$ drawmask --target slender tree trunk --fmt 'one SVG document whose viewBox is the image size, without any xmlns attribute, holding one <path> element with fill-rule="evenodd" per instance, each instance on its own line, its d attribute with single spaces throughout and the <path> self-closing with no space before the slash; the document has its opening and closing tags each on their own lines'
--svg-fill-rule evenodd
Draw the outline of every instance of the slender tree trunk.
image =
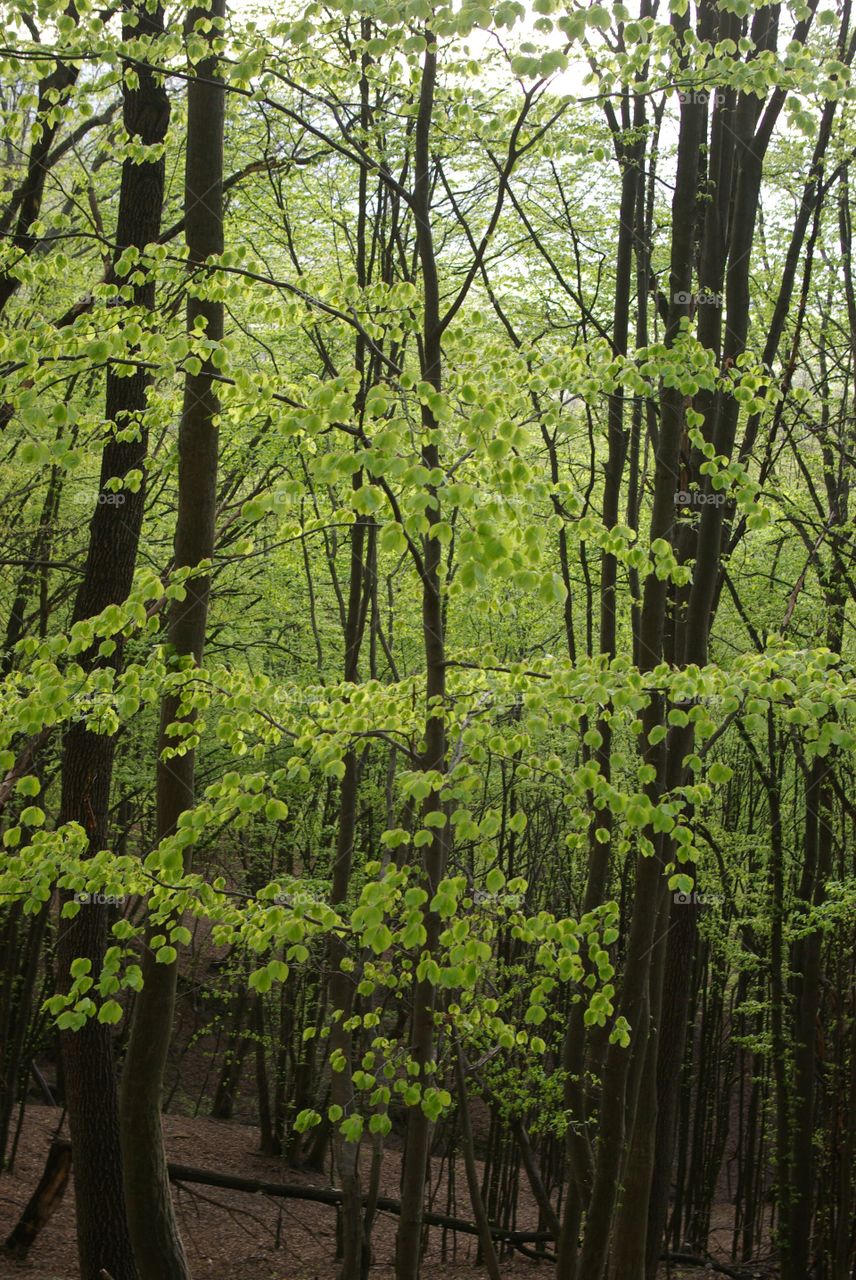
<svg viewBox="0 0 856 1280">
<path fill-rule="evenodd" d="M 573 1187 L 566 1202 L 565 1227 L 559 1238 L 559 1258 L 568 1261 L 576 1249 L 577 1209 L 587 1202 L 592 1176 L 592 1159 L 584 1082 L 584 1067 L 587 1038 L 584 1017 L 585 1004 L 581 1001 L 571 1007 L 563 1044 L 564 1106 L 573 1119 L 568 1128 L 567 1147 Z M 645 141 L 636 140 L 629 146 L 615 121 L 615 146 L 622 173 L 613 317 L 612 346 L 617 356 L 627 353 L 635 223 Z M 617 525 L 626 446 L 623 393 L 611 394 L 608 409 L 608 456 L 605 470 L 603 505 L 603 524 L 608 530 Z M 594 816 L 591 823 L 588 873 L 583 913 L 591 912 L 603 902 L 610 866 L 609 844 L 595 839 L 595 828 L 612 829 L 612 815 L 607 808 Z M 600 651 L 612 659 L 616 653 L 616 613 L 617 558 L 606 552 L 601 565 L 600 618 Z M 602 742 L 595 753 L 599 771 L 606 780 L 610 779 L 612 732 L 608 717 L 597 723 Z M 637 96 L 634 124 L 640 131 L 644 121 L 644 104 Z"/>
<path fill-rule="evenodd" d="M 796 944 L 794 962 L 797 997 L 794 1032 L 793 1131 L 791 1155 L 790 1262 L 793 1280 L 808 1274 L 812 1225 L 818 1195 L 814 1135 L 818 1111 L 816 1030 L 821 1009 L 823 970 L 823 931 L 817 928 Z M 832 873 L 834 845 L 833 793 L 829 775 L 837 764 L 835 751 L 812 762 L 806 781 L 805 850 L 800 896 L 806 909 L 821 906 L 826 896 L 826 882 Z M 824 595 L 827 614 L 827 645 L 832 653 L 841 653 L 847 602 L 845 577 L 841 570 L 845 558 L 849 497 L 849 467 L 836 458 L 827 438 L 822 446 L 832 539 L 829 570 L 824 574 Z M 850 332 L 851 357 L 856 356 L 856 295 L 854 289 L 847 194 L 845 184 L 839 211 L 840 240 Z M 825 385 L 827 380 L 826 327 L 821 332 L 820 371 Z M 829 430 L 828 413 L 824 408 L 822 424 L 827 434 Z"/>
<path fill-rule="evenodd" d="M 422 349 L 422 376 L 438 393 L 441 388 L 441 358 L 438 278 L 431 225 L 431 175 L 430 140 L 437 66 L 437 48 L 433 34 L 426 31 L 426 46 L 415 135 L 415 167 L 413 201 L 424 293 Z M 445 621 L 441 590 L 442 544 L 429 533 L 423 540 L 421 573 L 422 585 L 422 631 L 426 668 L 426 720 L 422 769 L 444 773 L 446 762 L 445 702 L 446 698 Z M 418 1280 L 422 1237 L 424 1191 L 433 1125 L 420 1106 L 410 1109 L 402 1171 L 401 1214 L 396 1243 L 396 1280 Z M 435 987 L 427 978 L 414 979 L 410 1053 L 419 1073 L 416 1079 L 423 1088 L 431 1084 L 430 1070 L 434 1052 Z M 432 842 L 425 847 L 423 870 L 429 904 L 444 874 L 448 855 L 446 828 L 435 828 Z M 422 404 L 422 426 L 426 442 L 422 451 L 422 462 L 429 472 L 440 466 L 439 448 L 434 442 L 437 424 L 429 405 Z M 425 911 L 426 953 L 431 955 L 438 947 L 441 919 L 429 908 Z M 442 519 L 435 489 L 430 485 L 432 501 L 426 512 L 431 527 Z M 423 805 L 426 814 L 443 809 L 440 794 L 433 789 Z"/>
<path fill-rule="evenodd" d="M 189 1273 L 172 1206 L 161 1124 L 163 1081 L 172 1031 L 177 965 L 159 965 L 148 948 L 143 962 L 144 986 L 138 997 L 124 1071 L 121 1104 L 121 1130 L 128 1218 L 141 1280 L 187 1280 Z M 187 373 L 179 441 L 178 507 L 175 540 L 175 562 L 178 567 L 195 566 L 213 555 L 218 447 L 216 419 L 219 409 L 213 366 L 206 358 L 197 374 Z M 185 193 L 185 225 L 190 264 L 200 265 L 223 249 L 222 186 L 224 91 L 218 79 L 216 58 L 212 55 L 199 64 L 197 76 L 189 82 Z M 175 743 L 166 730 L 176 719 L 185 718 L 178 695 L 171 694 L 163 700 L 157 771 L 157 831 L 161 841 L 175 832 L 180 815 L 194 804 L 194 751 L 164 759 L 163 752 Z M 177 664 L 200 664 L 205 637 L 210 585 L 208 574 L 188 580 L 186 599 L 173 602 L 168 625 L 168 644 Z M 195 333 L 202 320 L 206 339 L 219 343 L 223 334 L 223 303 L 191 295 L 187 304 L 187 332 Z M 226 0 L 214 0 L 209 17 L 223 20 Z M 209 16 L 209 10 L 191 10 L 189 25 Z"/>
<path fill-rule="evenodd" d="M 809 1258 L 812 1222 L 814 1215 L 816 1162 L 814 1144 L 817 1063 L 816 1032 L 821 999 L 821 960 L 823 940 L 821 930 L 814 930 L 799 947 L 799 998 L 796 1012 L 794 1044 L 793 1131 L 791 1163 L 792 1179 L 790 1217 L 791 1274 L 795 1280 L 809 1274 Z M 809 904 L 821 905 L 825 895 L 825 882 L 830 874 L 832 861 L 831 788 L 822 780 L 829 762 L 818 759 L 814 764 L 808 781 L 806 799 L 806 836 L 815 846 L 815 871 Z"/>
<path fill-rule="evenodd" d="M 770 987 L 770 1016 L 772 1071 L 774 1081 L 776 1138 L 775 1157 L 775 1203 L 778 1209 L 777 1240 L 783 1277 L 791 1280 L 790 1215 L 791 1187 L 790 1128 L 791 1082 L 786 1055 L 785 1025 L 786 1000 L 784 930 L 785 920 L 785 852 L 780 787 L 776 754 L 772 711 L 768 709 L 768 791 L 770 806 L 771 832 L 768 874 L 771 898 Z"/>
<path fill-rule="evenodd" d="M 339 1280 L 356 1280 L 368 1274 L 371 1262 L 369 1216 L 363 1212 L 363 1196 L 359 1164 L 360 1144 L 346 1141 L 335 1123 L 331 1142 L 343 1198 L 340 1212 L 342 1260 Z M 330 1054 L 339 1053 L 343 1070 L 331 1072 L 331 1101 L 345 1116 L 353 1106 L 354 1035 L 349 1026 L 354 1000 L 354 982 L 343 966 L 348 946 L 337 934 L 331 935 L 328 947 L 330 1002 L 336 1015 L 331 1027 Z M 374 556 L 374 532 L 367 518 L 360 515 L 351 529 L 349 584 L 344 634 L 344 680 L 356 684 L 370 596 L 369 565 Z M 339 820 L 330 899 L 331 905 L 338 910 L 346 903 L 350 886 L 357 821 L 360 767 L 356 748 L 352 747 L 345 756 L 345 772 L 341 782 Z M 368 167 L 362 164 L 359 171 L 356 240 L 357 283 L 362 290 L 368 285 L 367 232 L 369 206 Z M 357 404 L 362 413 L 368 388 L 366 339 L 361 332 L 355 341 L 355 365 L 362 379 Z M 367 71 L 368 57 L 363 53 L 360 83 L 360 126 L 368 132 L 371 117 Z M 361 35 L 366 42 L 371 38 L 371 21 L 361 18 Z M 354 474 L 353 486 L 356 491 L 365 481 L 361 471 Z"/>
<path fill-rule="evenodd" d="M 47 160 L 60 126 L 55 114 L 56 105 L 64 100 L 77 81 L 80 66 L 57 62 L 54 68 L 39 84 L 35 118 L 39 126 L 33 135 L 34 139 L 28 160 L 26 177 L 13 195 L 0 219 L 0 234 L 8 235 L 14 221 L 14 229 L 9 237 L 12 246 L 20 251 L 24 257 L 31 253 L 37 242 L 30 231 L 41 210 L 48 167 Z M 4 271 L 0 273 L 0 313 L 19 287 L 19 281 L 15 275 Z M 76 11 L 72 3 L 66 12 L 76 18 Z"/>
<path fill-rule="evenodd" d="M 502 1280 L 488 1217 L 484 1204 L 479 1183 L 466 1080 L 466 1068 L 463 1052 L 458 1045 L 455 1055 L 455 1073 L 466 1176 L 473 1213 L 479 1232 L 479 1241 L 484 1270 L 491 1280 Z"/>
<path fill-rule="evenodd" d="M 367 1264 L 368 1244 L 364 1228 L 359 1160 L 360 1143 L 345 1141 L 335 1123 L 333 1135 L 334 1155 L 343 1197 L 341 1209 L 342 1261 L 339 1280 L 358 1280 Z M 353 1011 L 354 982 L 351 975 L 341 967 L 347 953 L 347 944 L 334 933 L 329 944 L 330 977 L 329 982 L 331 1008 L 337 1014 L 331 1026 L 330 1052 L 341 1054 L 342 1069 L 331 1073 L 331 1102 L 340 1107 L 344 1116 L 353 1107 L 353 1035 L 347 1026 Z M 330 904 L 340 909 L 346 900 L 350 878 L 354 842 L 359 766 L 356 750 L 352 749 L 346 754 L 340 797 L 340 816 Z M 362 553 L 352 545 L 352 555 L 362 561 Z"/>
</svg>

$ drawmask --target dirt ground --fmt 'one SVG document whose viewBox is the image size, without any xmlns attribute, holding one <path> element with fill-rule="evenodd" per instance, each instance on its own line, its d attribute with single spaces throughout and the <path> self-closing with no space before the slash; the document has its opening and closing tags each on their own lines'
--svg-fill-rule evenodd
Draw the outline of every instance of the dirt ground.
<svg viewBox="0 0 856 1280">
<path fill-rule="evenodd" d="M 335 1210 L 329 1206 L 185 1184 L 175 1189 L 181 1228 L 194 1280 L 335 1280 Z M 183 1164 L 267 1181 L 329 1185 L 321 1179 L 287 1169 L 279 1159 L 259 1154 L 257 1128 L 237 1122 L 169 1114 L 165 1119 L 169 1159 Z M 36 1186 L 60 1118 L 59 1109 L 28 1105 L 13 1172 L 0 1175 L 0 1239 L 6 1239 Z M 64 1198 L 22 1264 L 0 1255 L 0 1280 L 77 1280 L 74 1197 L 71 1183 Z M 476 1261 L 476 1237 L 446 1235 L 445 1250 L 442 1230 L 432 1227 L 421 1280 L 465 1280 L 485 1274 Z M 395 1216 L 381 1212 L 374 1227 L 372 1280 L 394 1280 Z M 553 1267 L 518 1255 L 502 1261 L 502 1275 L 509 1280 L 553 1280 Z M 390 1149 L 384 1161 L 381 1194 L 398 1197 L 399 1153 Z M 537 1230 L 537 1209 L 521 1182 L 517 1227 L 522 1230 Z M 456 1173 L 458 1215 L 468 1216 L 463 1166 Z M 710 1272 L 672 1268 L 669 1280 L 697 1280 Z M 442 1188 L 433 1205 L 439 1213 L 444 1209 Z M 719 1228 L 726 1235 L 726 1214 Z M 713 1237 L 717 1235 L 715 1214 Z"/>
<path fill-rule="evenodd" d="M 183 1236 L 195 1280 L 332 1280 L 335 1276 L 335 1209 L 327 1206 L 198 1186 L 177 1189 L 177 1202 Z M 282 1161 L 259 1154 L 257 1129 L 234 1122 L 169 1115 L 165 1122 L 170 1160 L 246 1177 L 321 1185 L 320 1181 L 284 1168 Z M 0 1176 L 0 1230 L 5 1240 L 41 1176 L 47 1151 L 61 1115 L 53 1108 L 29 1105 L 13 1172 Z M 33 1280 L 77 1280 L 74 1235 L 74 1199 L 72 1186 L 22 1265 L 0 1256 L 0 1277 Z M 422 1280 L 461 1280 L 484 1273 L 475 1266 L 476 1240 L 458 1236 L 456 1257 L 452 1258 L 453 1236 L 447 1236 L 447 1258 L 442 1258 L 442 1231 L 432 1229 Z M 376 1280 L 392 1280 L 396 1219 L 380 1213 L 373 1235 Z M 549 1280 L 551 1268 L 519 1257 L 504 1264 L 502 1273 L 509 1279 Z M 398 1192 L 398 1154 L 391 1150 L 384 1165 L 382 1194 L 396 1197 Z M 525 1206 L 519 1222 L 520 1229 L 537 1228 L 533 1207 Z M 465 1182 L 461 1169 L 459 1187 Z"/>
</svg>

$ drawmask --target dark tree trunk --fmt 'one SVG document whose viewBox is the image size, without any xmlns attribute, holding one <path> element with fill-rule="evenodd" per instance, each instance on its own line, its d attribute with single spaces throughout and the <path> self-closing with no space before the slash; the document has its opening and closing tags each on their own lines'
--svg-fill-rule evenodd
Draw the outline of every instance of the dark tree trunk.
<svg viewBox="0 0 856 1280">
<path fill-rule="evenodd" d="M 559 1269 L 560 1280 L 601 1280 L 606 1268 L 626 1128 L 634 1116 L 626 1116 L 627 1090 L 631 1054 L 616 1043 L 609 1046 L 604 1069 L 594 1175 L 582 1247 L 576 1268 L 571 1257 Z M 682 316 L 687 313 L 693 258 L 693 236 L 699 156 L 705 129 L 705 108 L 696 95 L 682 103 L 675 191 L 672 210 L 672 237 L 669 308 L 666 341 L 674 342 Z M 619 1010 L 634 1029 L 634 1054 L 644 1053 L 643 1013 L 649 996 L 648 984 L 651 948 L 663 890 L 659 857 L 638 857 L 634 905 Z M 663 388 L 650 531 L 651 540 L 672 538 L 675 513 L 675 497 L 683 422 L 683 401 L 676 390 Z M 643 672 L 650 670 L 662 659 L 665 627 L 666 584 L 651 573 L 645 581 L 640 627 L 640 661 Z M 653 728 L 664 718 L 659 696 L 655 694 L 643 717 L 643 746 Z M 654 796 L 664 782 L 662 750 L 647 750 L 652 763 L 658 760 Z"/>
<path fill-rule="evenodd" d="M 143 961 L 144 987 L 138 995 L 123 1076 L 121 1126 L 128 1218 L 141 1280 L 187 1280 L 189 1273 L 171 1201 L 161 1122 L 163 1082 L 172 1031 L 178 965 L 158 964 L 149 948 Z M 223 305 L 205 298 L 204 262 L 223 250 L 222 186 L 224 91 L 217 74 L 217 59 L 213 54 L 199 63 L 196 78 L 189 80 L 185 192 L 185 227 L 190 263 L 200 274 L 202 296 L 190 295 L 187 305 L 187 331 L 193 333 L 201 317 L 206 338 L 216 343 L 223 337 Z M 214 546 L 218 444 L 217 417 L 219 410 L 213 364 L 206 358 L 198 373 L 187 372 L 179 440 L 178 510 L 175 538 L 175 566 L 191 568 L 212 557 Z M 161 841 L 175 832 L 181 814 L 193 806 L 195 756 L 192 749 L 164 760 L 164 753 L 176 742 L 166 731 L 175 720 L 188 719 L 178 694 L 169 694 L 162 705 L 157 776 L 157 832 Z M 173 602 L 168 625 L 168 644 L 176 664 L 200 664 L 205 640 L 210 583 L 208 574 L 190 577 L 185 599 Z M 215 31 L 225 14 L 225 0 L 214 0 L 211 10 L 191 10 L 187 21 L 192 30 L 197 19 L 213 18 Z"/>
<path fill-rule="evenodd" d="M 81 1280 L 97 1280 L 104 1269 L 117 1280 L 135 1280 L 136 1274 L 125 1215 L 118 1128 L 118 1109 L 110 1028 L 92 1019 L 78 1032 L 62 1032 L 61 1041 L 69 1124 L 75 1152 L 75 1191 Z M 144 484 L 136 492 L 126 491 L 124 505 L 97 503 L 91 523 L 87 558 L 73 613 L 73 621 L 85 619 L 126 598 L 131 587 L 143 514 Z M 108 846 L 108 816 L 115 738 L 90 733 L 83 723 L 71 725 L 63 742 L 61 823 L 76 822 L 86 831 L 90 853 Z M 117 437 L 141 421 L 147 405 L 148 373 L 140 368 L 129 378 L 107 371 L 106 418 L 117 438 L 111 438 L 103 450 L 100 485 L 144 467 L 147 440 L 142 424 L 131 439 Z M 123 164 L 116 236 L 118 253 L 128 246 L 143 247 L 158 237 L 164 194 L 164 160 L 139 164 L 128 160 Z M 82 906 L 75 919 L 62 921 L 57 946 L 59 982 L 67 988 L 71 963 L 77 956 L 90 960 L 93 974 L 99 973 L 108 937 L 108 907 L 91 904 Z M 138 68 L 138 87 L 124 91 L 124 126 L 148 146 L 165 139 L 170 108 L 164 88 L 146 68 Z M 151 12 L 142 7 L 125 16 L 125 35 L 134 40 L 141 29 L 155 38 L 163 29 L 163 12 L 158 8 Z M 154 281 L 147 281 L 134 289 L 134 305 L 151 311 L 155 298 Z M 122 659 L 120 645 L 109 660 L 117 668 Z M 90 668 L 98 661 L 92 651 L 81 660 Z"/>
<path fill-rule="evenodd" d="M 427 33 L 415 139 L 415 179 L 413 204 L 417 225 L 417 242 L 424 289 L 424 311 L 422 345 L 422 376 L 438 393 L 441 388 L 441 335 L 437 270 L 431 226 L 431 170 L 430 141 L 437 63 L 437 47 L 432 33 Z M 423 539 L 422 570 L 422 630 L 426 669 L 426 719 L 423 770 L 443 773 L 446 765 L 446 735 L 444 713 L 446 682 L 444 610 L 441 595 L 442 546 L 438 539 L 429 535 Z M 419 1105 L 410 1109 L 402 1171 L 401 1212 L 396 1245 L 396 1280 L 419 1280 L 423 1219 L 423 1202 L 432 1123 Z M 419 1071 L 418 1082 L 424 1087 L 431 1083 L 430 1067 L 434 1051 L 435 988 L 427 978 L 414 980 L 410 1054 Z M 438 828 L 424 855 L 424 880 L 430 902 L 445 871 L 448 848 L 445 828 Z M 441 923 L 436 912 L 427 909 L 424 918 L 426 933 L 425 952 L 431 954 L 437 949 Z M 434 442 L 424 445 L 422 463 L 430 472 L 439 466 L 439 450 Z M 422 405 L 422 424 L 425 438 L 432 441 L 437 425 L 429 406 Z M 426 512 L 432 526 L 441 519 L 436 492 L 432 490 L 433 503 Z M 426 813 L 443 807 L 439 793 L 433 790 L 425 802 Z"/>
<path fill-rule="evenodd" d="M 762 115 L 762 101 L 754 96 L 727 91 L 719 97 L 714 111 L 711 144 L 711 178 L 715 185 L 707 208 L 702 239 L 700 283 L 709 300 L 700 309 L 698 338 L 730 367 L 745 348 L 750 316 L 750 273 L 764 157 L 784 99 L 774 92 Z M 674 1151 L 678 1097 L 674 1082 L 684 1051 L 689 999 L 689 977 L 696 936 L 695 908 L 683 907 L 668 940 L 661 1033 L 661 1054 L 657 1090 L 658 1106 L 657 1137 L 648 1211 L 646 1277 L 654 1280 L 665 1225 Z M 704 504 L 698 530 L 687 554 L 696 558 L 684 625 L 680 626 L 677 659 L 703 666 L 708 660 L 708 642 L 717 600 L 717 584 L 721 581 L 724 511 L 719 503 Z M 739 407 L 735 399 L 720 392 L 699 398 L 698 409 L 706 414 L 706 438 L 714 440 L 718 452 L 731 457 Z M 777 20 L 773 6 L 755 12 L 752 33 L 758 48 L 776 48 Z M 721 37 L 734 36 L 732 15 L 721 15 Z M 693 748 L 690 735 L 679 743 L 682 756 Z M 803 21 L 794 35 L 804 40 L 809 25 Z M 725 342 L 721 341 L 723 300 L 726 308 Z"/>
<path fill-rule="evenodd" d="M 19 1262 L 24 1260 L 38 1235 L 58 1207 L 66 1191 L 71 1168 L 71 1148 L 66 1142 L 54 1141 L 50 1147 L 45 1167 L 37 1187 L 15 1227 L 7 1238 L 4 1246 L 6 1253 Z"/>
<path fill-rule="evenodd" d="M 587 1203 L 592 1174 L 591 1140 L 588 1134 L 584 1066 L 587 1037 L 583 1001 L 572 1006 L 563 1044 L 563 1069 L 565 1073 L 565 1108 L 575 1119 L 568 1129 L 567 1148 L 573 1187 L 567 1203 L 566 1226 L 558 1241 L 561 1258 L 574 1254 L 577 1210 Z M 640 206 L 638 197 L 645 146 L 640 140 L 644 119 L 644 101 L 636 96 L 633 124 L 637 132 L 629 145 L 618 123 L 614 121 L 614 143 L 621 170 L 621 193 L 615 279 L 612 343 L 616 355 L 626 354 L 628 341 L 635 221 Z M 604 474 L 603 525 L 609 530 L 618 523 L 621 487 L 626 450 L 623 394 L 616 392 L 608 400 L 608 456 Z M 612 815 L 607 808 L 592 818 L 589 847 L 589 862 L 583 913 L 595 910 L 603 901 L 609 876 L 610 846 L 595 838 L 596 827 L 612 831 Z M 616 612 L 617 558 L 607 552 L 602 560 L 600 600 L 600 651 L 612 659 L 616 653 Z M 603 718 L 597 726 L 602 740 L 595 757 L 602 777 L 610 779 L 612 735 L 609 718 Z"/>
</svg>

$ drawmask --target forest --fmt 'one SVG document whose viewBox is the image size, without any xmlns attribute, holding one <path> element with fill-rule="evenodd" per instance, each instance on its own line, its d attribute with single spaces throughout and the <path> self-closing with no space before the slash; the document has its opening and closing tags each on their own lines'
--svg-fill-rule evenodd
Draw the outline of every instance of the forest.
<svg viewBox="0 0 856 1280">
<path fill-rule="evenodd" d="M 684 1280 L 853 1280 L 856 1268 L 856 299 L 851 168 L 856 172 L 856 14 L 841 0 L 0 0 L 0 1276 L 56 1280 Z"/>
</svg>

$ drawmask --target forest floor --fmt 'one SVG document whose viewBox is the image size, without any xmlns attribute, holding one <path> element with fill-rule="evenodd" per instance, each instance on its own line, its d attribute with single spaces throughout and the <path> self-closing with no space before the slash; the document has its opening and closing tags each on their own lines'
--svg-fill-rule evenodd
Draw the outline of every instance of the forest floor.
<svg viewBox="0 0 856 1280">
<path fill-rule="evenodd" d="M 178 1212 L 194 1280 L 332 1280 L 335 1276 L 335 1211 L 329 1206 L 185 1184 L 177 1190 Z M 322 1179 L 285 1169 L 280 1160 L 258 1153 L 258 1128 L 237 1123 L 172 1115 L 165 1119 L 169 1158 L 179 1163 L 269 1181 L 323 1185 Z M 59 1110 L 31 1104 L 27 1109 L 13 1172 L 0 1175 L 0 1230 L 5 1240 L 39 1181 L 51 1140 L 61 1119 Z M 5 1280 L 77 1280 L 73 1190 L 72 1186 L 22 1264 L 0 1256 L 0 1276 Z M 461 1280 L 484 1273 L 476 1264 L 476 1239 L 458 1235 L 456 1253 L 453 1257 L 454 1237 L 448 1234 L 446 1258 L 442 1255 L 443 1231 L 432 1228 L 422 1274 L 423 1280 Z M 380 1213 L 373 1236 L 375 1255 L 372 1280 L 392 1280 L 396 1218 Z M 550 1280 L 552 1267 L 519 1256 L 504 1261 L 502 1271 L 507 1280 Z M 391 1150 L 384 1162 L 382 1194 L 397 1196 L 399 1156 Z M 533 1202 L 524 1200 L 522 1189 L 517 1222 L 521 1229 L 536 1229 L 538 1215 Z M 671 1271 L 673 1280 L 702 1276 L 703 1271 Z M 462 1168 L 458 1172 L 459 1201 L 465 1181 Z M 442 1196 L 437 1197 L 436 1208 L 442 1212 Z"/>
</svg>

